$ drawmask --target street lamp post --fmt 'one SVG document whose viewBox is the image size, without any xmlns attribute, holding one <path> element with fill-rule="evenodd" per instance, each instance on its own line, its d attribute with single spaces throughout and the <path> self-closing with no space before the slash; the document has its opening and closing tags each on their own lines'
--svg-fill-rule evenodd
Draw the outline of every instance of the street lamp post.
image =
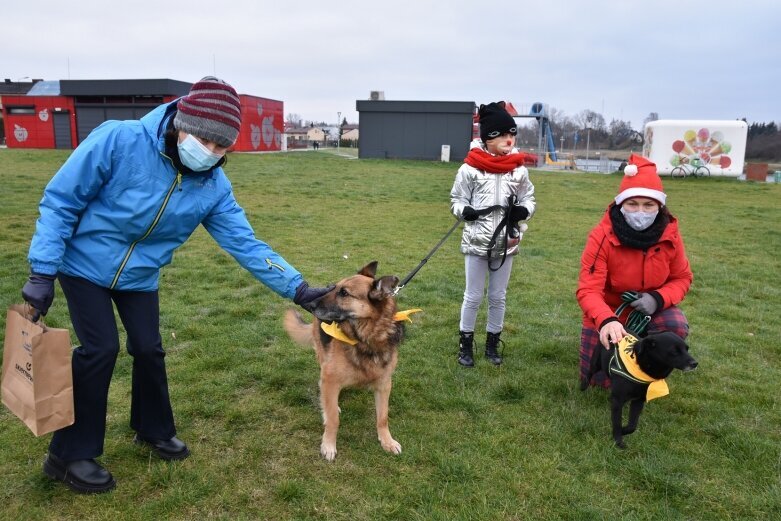
<svg viewBox="0 0 781 521">
<path fill-rule="evenodd" d="M 342 127 L 341 122 L 341 112 L 337 112 L 338 117 L 337 120 L 338 129 L 337 138 L 337 150 L 339 151 L 340 148 L 341 134 Z"/>
<path fill-rule="evenodd" d="M 589 115 L 586 120 L 587 122 L 587 136 L 586 159 L 586 169 L 589 170 L 589 162 L 588 164 L 589 159 L 590 137 L 590 132 L 593 120 L 593 116 Z"/>
</svg>

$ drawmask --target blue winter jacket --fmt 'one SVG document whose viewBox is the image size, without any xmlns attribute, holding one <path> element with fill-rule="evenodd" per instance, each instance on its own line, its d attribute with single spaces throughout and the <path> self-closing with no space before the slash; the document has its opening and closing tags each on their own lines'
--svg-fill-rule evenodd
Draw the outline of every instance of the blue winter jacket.
<svg viewBox="0 0 781 521">
<path fill-rule="evenodd" d="M 203 225 L 220 246 L 263 283 L 283 297 L 292 298 L 296 288 L 303 280 L 302 276 L 268 245 L 256 238 L 243 210 L 234 197 L 230 183 L 220 166 L 203 175 L 181 175 L 165 152 L 164 131 L 177 109 L 175 101 L 158 107 L 140 120 L 124 121 L 107 121 L 94 130 L 74 151 L 46 187 L 40 206 L 40 215 L 28 254 L 32 271 L 44 274 L 62 273 L 71 276 L 84 278 L 100 286 L 117 290 L 152 291 L 158 289 L 159 269 L 171 262 L 174 250 L 187 240 L 199 224 Z"/>
</svg>

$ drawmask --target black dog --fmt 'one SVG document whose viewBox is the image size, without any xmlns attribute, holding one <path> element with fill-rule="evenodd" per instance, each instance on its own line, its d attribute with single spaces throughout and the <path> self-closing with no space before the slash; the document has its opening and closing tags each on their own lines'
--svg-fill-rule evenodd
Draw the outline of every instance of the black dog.
<svg viewBox="0 0 781 521">
<path fill-rule="evenodd" d="M 599 348 L 591 358 L 589 373 L 585 379 L 581 380 L 581 390 L 586 390 L 593 375 L 602 369 L 611 379 L 611 410 L 612 432 L 616 445 L 620 448 L 625 448 L 623 436 L 633 433 L 637 427 L 640 415 L 646 401 L 667 394 L 667 387 L 663 380 L 676 368 L 685 372 L 695 369 L 699 363 L 688 352 L 689 348 L 682 338 L 671 332 L 663 332 L 650 335 L 631 344 L 632 337 L 627 337 L 617 346 L 611 346 L 610 350 Z M 631 400 L 628 425 L 622 428 L 622 415 L 624 404 Z"/>
</svg>

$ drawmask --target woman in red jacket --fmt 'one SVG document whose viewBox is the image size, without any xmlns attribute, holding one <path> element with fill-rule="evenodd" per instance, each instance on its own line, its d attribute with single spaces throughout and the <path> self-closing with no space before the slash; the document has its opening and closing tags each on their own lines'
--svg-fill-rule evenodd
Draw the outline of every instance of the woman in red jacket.
<svg viewBox="0 0 781 521">
<path fill-rule="evenodd" d="M 671 331 L 684 338 L 688 335 L 688 322 L 677 304 L 681 302 L 690 288 L 693 278 L 676 218 L 668 210 L 661 180 L 657 173 L 655 164 L 643 157 L 633 154 L 630 158 L 615 202 L 609 206 L 602 219 L 590 233 L 581 260 L 581 267 L 576 295 L 583 312 L 580 354 L 580 379 L 584 379 L 588 371 L 591 357 L 600 344 L 608 349 L 610 343 L 616 343 L 627 334 L 624 324 L 630 311 L 635 310 L 652 317 L 646 332 Z M 627 291 L 637 292 L 640 296 L 618 316 L 614 312 L 623 302 L 620 294 Z M 610 380 L 601 372 L 593 376 L 590 384 L 609 387 Z"/>
</svg>

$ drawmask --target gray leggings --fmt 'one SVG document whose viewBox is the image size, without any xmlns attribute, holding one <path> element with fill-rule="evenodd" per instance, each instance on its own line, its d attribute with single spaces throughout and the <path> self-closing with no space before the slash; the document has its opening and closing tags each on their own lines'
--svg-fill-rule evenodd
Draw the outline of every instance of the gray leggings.
<svg viewBox="0 0 781 521">
<path fill-rule="evenodd" d="M 513 263 L 514 256 L 508 256 L 503 266 L 497 271 L 488 270 L 488 260 L 483 257 L 466 254 L 465 260 L 466 286 L 461 310 L 460 331 L 473 332 L 475 328 L 477 313 L 484 296 L 487 274 L 488 284 L 488 314 L 486 328 L 487 332 L 498 333 L 502 332 L 505 312 L 506 293 Z M 502 261 L 494 260 L 492 266 L 498 265 Z"/>
</svg>

